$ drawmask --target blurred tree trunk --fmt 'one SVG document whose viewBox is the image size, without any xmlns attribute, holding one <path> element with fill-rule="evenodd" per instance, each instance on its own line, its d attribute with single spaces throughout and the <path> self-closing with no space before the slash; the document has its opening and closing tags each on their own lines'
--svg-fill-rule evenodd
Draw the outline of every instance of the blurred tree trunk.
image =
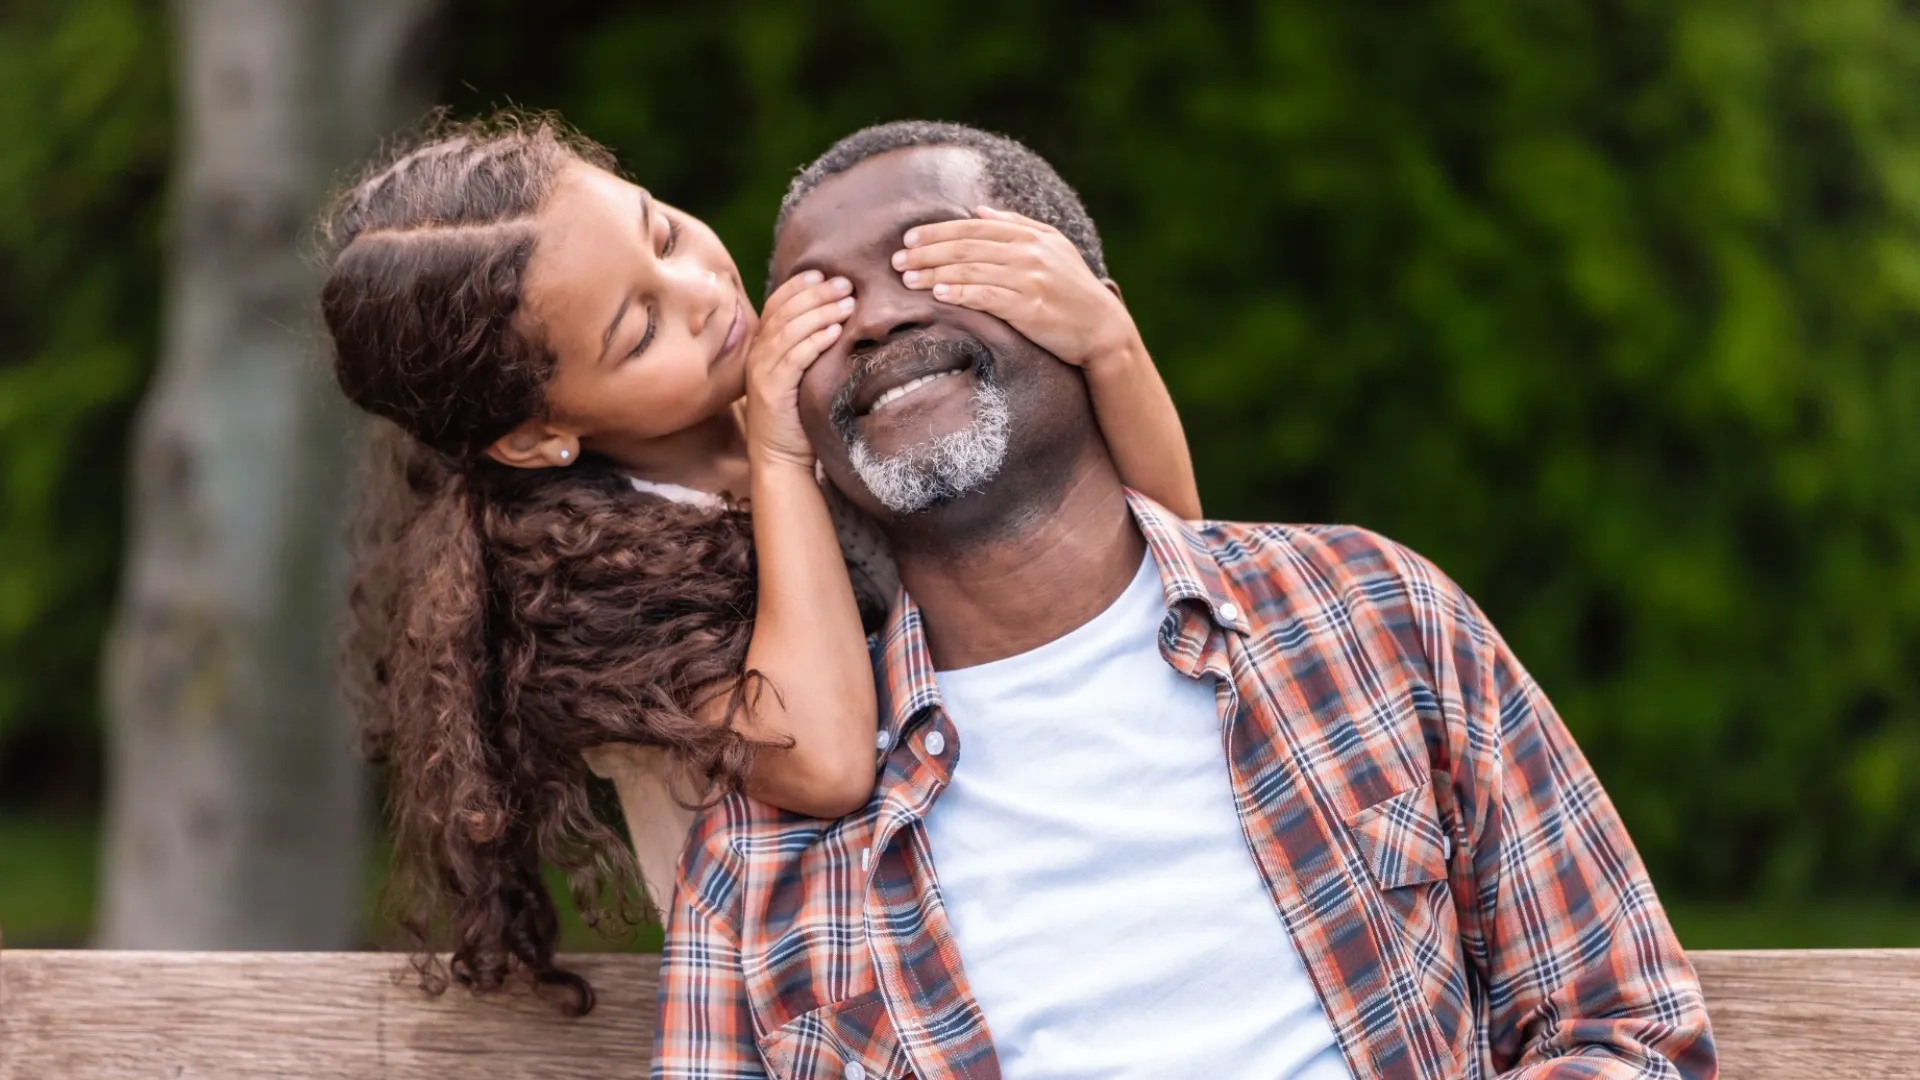
<svg viewBox="0 0 1920 1080">
<path fill-rule="evenodd" d="M 328 380 L 314 327 L 318 276 L 304 244 L 316 210 L 335 176 L 385 132 L 422 112 L 433 89 L 438 0 L 180 0 L 173 7 L 179 120 L 163 354 L 135 435 L 127 563 L 106 664 L 109 784 L 99 939 L 110 948 L 330 949 L 355 945 L 363 872 L 363 779 L 333 681 L 351 425 Z"/>
</svg>

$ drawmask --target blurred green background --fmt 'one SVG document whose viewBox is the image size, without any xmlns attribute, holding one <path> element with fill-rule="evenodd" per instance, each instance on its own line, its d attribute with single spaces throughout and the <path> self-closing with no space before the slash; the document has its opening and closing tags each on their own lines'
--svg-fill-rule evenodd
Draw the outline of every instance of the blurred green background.
<svg viewBox="0 0 1920 1080">
<path fill-rule="evenodd" d="M 1028 0 L 669 4 L 469 0 L 446 19 L 444 100 L 465 114 L 508 103 L 555 109 L 614 150 L 634 178 L 714 224 L 756 289 L 778 197 L 795 169 L 854 127 L 906 115 L 958 120 L 1012 133 L 1040 150 L 1080 189 L 1104 233 L 1111 266 L 1183 410 L 1212 516 L 1365 524 L 1428 554 L 1479 599 L 1557 704 L 1619 805 L 1689 946 L 1920 945 L 1920 13 L 1901 0 L 1439 0 L 1039 3 Z M 120 564 L 128 421 L 156 357 L 173 118 L 167 10 L 147 0 L 12 0 L 0 9 L 0 917 L 10 944 L 80 942 L 90 926 L 100 781 L 100 643 Z"/>
</svg>

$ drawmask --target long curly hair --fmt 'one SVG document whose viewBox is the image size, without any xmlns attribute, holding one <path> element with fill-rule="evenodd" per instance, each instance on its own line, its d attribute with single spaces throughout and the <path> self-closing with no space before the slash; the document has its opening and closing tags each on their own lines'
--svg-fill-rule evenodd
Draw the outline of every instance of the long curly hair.
<svg viewBox="0 0 1920 1080">
<path fill-rule="evenodd" d="M 522 281 L 540 236 L 536 219 L 562 168 L 574 160 L 611 168 L 611 156 L 549 115 L 506 114 L 472 124 L 434 119 L 419 136 L 386 152 L 336 198 L 321 224 L 330 264 L 321 299 L 337 382 L 349 401 L 375 416 L 354 543 L 343 676 L 370 757 L 387 765 L 395 866 L 386 896 L 413 941 L 423 987 L 437 994 L 452 980 L 488 992 L 521 978 L 561 991 L 575 1014 L 592 1008 L 592 987 L 555 965 L 558 913 L 541 874 L 543 861 L 566 872 L 573 900 L 591 925 L 619 930 L 645 914 L 633 858 L 581 758 L 592 746 L 621 743 L 670 748 L 720 792 L 746 774 L 756 745 L 733 726 L 752 677 L 742 672 L 755 602 L 751 532 L 744 513 L 681 506 L 638 491 L 610 463 L 590 455 L 570 468 L 521 471 L 491 461 L 487 446 L 543 410 L 556 358 L 522 308 Z M 696 714 L 721 695 L 730 698 L 722 723 Z"/>
</svg>

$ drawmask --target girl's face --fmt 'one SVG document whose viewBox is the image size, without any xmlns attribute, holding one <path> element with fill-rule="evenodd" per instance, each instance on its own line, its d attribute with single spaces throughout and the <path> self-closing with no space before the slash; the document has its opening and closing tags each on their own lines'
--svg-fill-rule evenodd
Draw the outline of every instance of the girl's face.
<svg viewBox="0 0 1920 1080">
<path fill-rule="evenodd" d="M 582 448 L 627 461 L 645 454 L 644 445 L 711 419 L 743 395 L 747 346 L 759 322 L 731 255 L 704 223 L 651 197 L 650 193 L 602 169 L 576 162 L 566 167 L 540 216 L 540 237 L 526 272 L 523 293 L 527 313 L 558 359 L 549 387 L 548 427 L 577 439 Z"/>
</svg>

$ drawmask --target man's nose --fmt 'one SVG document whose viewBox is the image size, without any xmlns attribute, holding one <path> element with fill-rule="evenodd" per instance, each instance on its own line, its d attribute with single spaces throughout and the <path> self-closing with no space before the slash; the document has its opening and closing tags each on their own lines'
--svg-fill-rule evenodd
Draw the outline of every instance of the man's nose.
<svg viewBox="0 0 1920 1080">
<path fill-rule="evenodd" d="M 856 306 L 845 327 L 845 335 L 852 350 L 856 352 L 883 344 L 902 334 L 927 327 L 936 319 L 936 313 L 930 292 L 907 289 L 896 274 L 888 267 L 879 272 L 853 278 Z"/>
</svg>

